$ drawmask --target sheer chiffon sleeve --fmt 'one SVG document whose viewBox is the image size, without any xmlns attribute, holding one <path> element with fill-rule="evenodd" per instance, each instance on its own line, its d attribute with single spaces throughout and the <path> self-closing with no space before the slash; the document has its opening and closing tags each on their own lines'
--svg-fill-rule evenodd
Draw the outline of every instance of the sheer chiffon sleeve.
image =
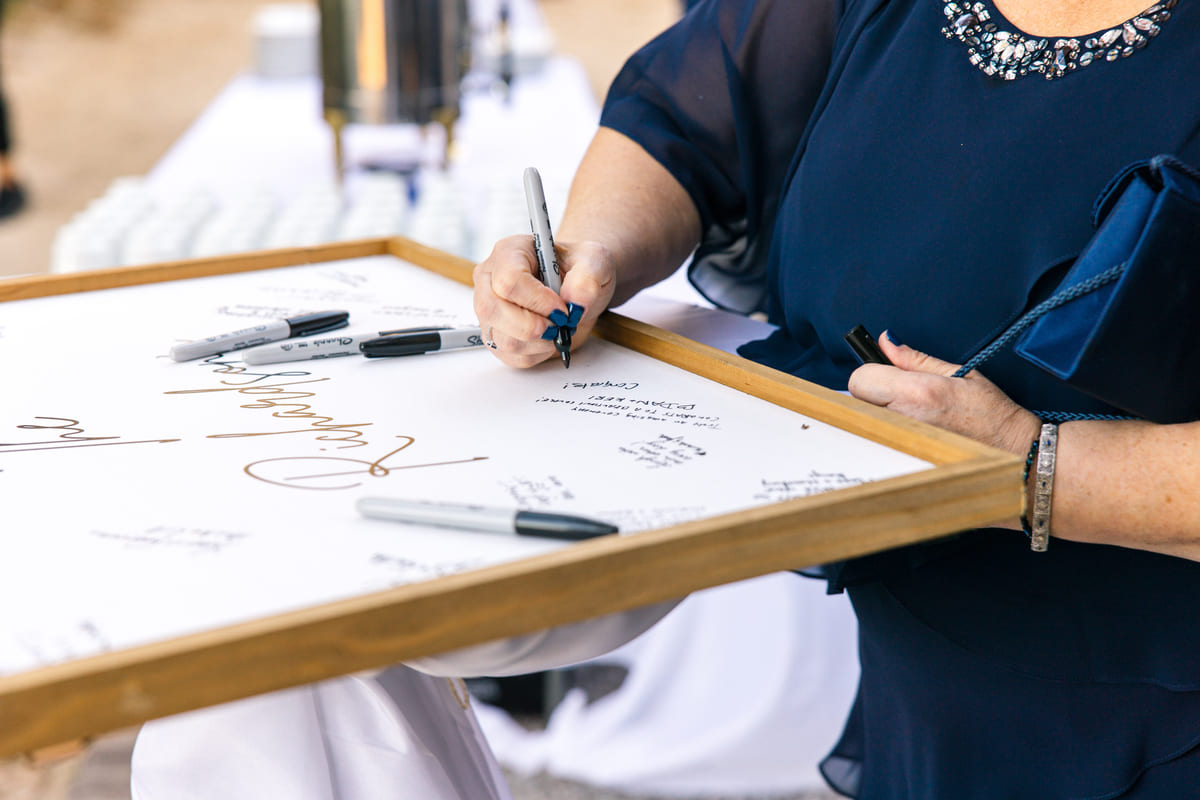
<svg viewBox="0 0 1200 800">
<path fill-rule="evenodd" d="M 668 169 L 689 193 L 702 219 L 702 241 L 694 256 L 691 277 L 698 290 L 718 305 L 745 313 L 764 308 L 766 254 L 781 186 L 826 78 L 840 0 L 707 0 L 631 57 L 610 87 L 600 123 L 631 138 Z"/>
</svg>

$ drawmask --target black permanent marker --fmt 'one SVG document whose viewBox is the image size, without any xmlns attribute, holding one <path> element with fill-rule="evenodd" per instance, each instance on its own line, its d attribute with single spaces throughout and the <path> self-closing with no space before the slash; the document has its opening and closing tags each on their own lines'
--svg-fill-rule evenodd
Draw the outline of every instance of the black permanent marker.
<svg viewBox="0 0 1200 800">
<path fill-rule="evenodd" d="M 349 313 L 345 311 L 323 311 L 265 323 L 240 330 L 175 345 L 170 351 L 170 357 L 176 361 L 185 361 L 230 351 L 243 349 L 284 339 L 316 334 L 343 327 L 348 324 Z"/>
<path fill-rule="evenodd" d="M 441 351 L 476 347 L 484 344 L 479 326 L 453 329 L 429 329 L 396 333 L 382 336 L 361 342 L 359 348 L 362 354 L 369 358 L 417 355 L 421 354 Z"/>
<path fill-rule="evenodd" d="M 882 351 L 874 337 L 860 324 L 845 335 L 844 339 L 855 353 L 862 363 L 870 363 L 892 365 L 892 363 Z"/>
<path fill-rule="evenodd" d="M 433 327 L 417 327 L 384 331 L 360 333 L 343 332 L 338 334 L 286 341 L 253 347 L 240 355 L 245 364 L 254 365 L 305 360 L 312 360 L 361 355 L 360 344 L 382 337 L 413 333 L 426 333 L 439 330 L 447 330 L 448 326 Z"/>
<path fill-rule="evenodd" d="M 469 529 L 485 532 L 523 535 L 574 541 L 588 539 L 618 532 L 618 528 L 611 524 L 573 515 L 498 508 L 467 504 L 425 502 L 378 497 L 364 497 L 357 500 L 356 507 L 363 516 L 406 523 Z"/>
<path fill-rule="evenodd" d="M 524 187 L 539 270 L 539 277 L 544 284 L 557 294 L 561 294 L 561 273 L 553 240 L 542 182 L 536 168 L 529 167 L 524 170 Z M 559 324 L 555 338 L 555 345 L 565 367 L 569 367 L 572 338 L 572 326 L 565 324 Z"/>
</svg>

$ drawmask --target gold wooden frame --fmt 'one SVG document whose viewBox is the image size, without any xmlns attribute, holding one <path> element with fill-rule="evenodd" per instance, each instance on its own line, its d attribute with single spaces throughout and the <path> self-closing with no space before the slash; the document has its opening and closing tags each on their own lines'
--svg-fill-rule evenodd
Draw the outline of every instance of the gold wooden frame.
<svg viewBox="0 0 1200 800">
<path fill-rule="evenodd" d="M 607 311 L 595 329 L 597 336 L 933 463 L 931 470 L 627 536 L 600 538 L 527 559 L 383 591 L 157 643 L 98 655 L 0 678 L 0 756 L 27 752 L 137 724 L 150 719 L 682 596 L 692 591 L 777 571 L 843 559 L 929 539 L 1018 515 L 1024 502 L 1021 458 L 875 407 L 649 325 Z M 376 255 L 393 255 L 470 286 L 471 263 L 403 238 L 380 238 L 328 245 L 79 273 L 0 280 L 0 302 Z"/>
</svg>

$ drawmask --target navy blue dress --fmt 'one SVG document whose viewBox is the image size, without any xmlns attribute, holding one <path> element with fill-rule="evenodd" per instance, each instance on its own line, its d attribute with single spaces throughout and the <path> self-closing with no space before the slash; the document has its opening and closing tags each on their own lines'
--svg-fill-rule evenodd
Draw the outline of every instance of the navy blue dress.
<svg viewBox="0 0 1200 800">
<path fill-rule="evenodd" d="M 781 330 L 742 349 L 744 356 L 831 387 L 843 388 L 856 362 L 841 336 L 858 322 L 946 360 L 961 362 L 1052 289 L 1091 234 L 1090 207 L 1110 177 L 1128 163 L 1163 152 L 1200 164 L 1200 5 L 1184 0 L 1148 24 L 1129 25 L 1114 57 L 1079 60 L 1083 36 L 1065 73 L 1000 79 L 975 64 L 944 0 L 709 0 L 633 57 L 613 84 L 600 122 L 633 138 L 675 175 L 697 204 L 704 232 L 692 280 L 715 301 L 745 311 L 764 308 Z M 821 767 L 832 786 L 851 797 L 935 800 L 1154 799 L 1200 798 L 1200 563 L 1116 547 L 1052 540 L 1048 553 L 1032 553 L 1020 532 L 980 530 L 827 568 L 831 591 L 848 590 L 859 618 L 862 680 L 841 740 Z M 985 374 L 1022 405 L 1033 409 L 1090 412 L 1110 410 L 1014 356 L 1001 356 L 984 367 Z M 999 31 L 1017 31 L 986 1 L 965 9 L 986 11 Z"/>
</svg>

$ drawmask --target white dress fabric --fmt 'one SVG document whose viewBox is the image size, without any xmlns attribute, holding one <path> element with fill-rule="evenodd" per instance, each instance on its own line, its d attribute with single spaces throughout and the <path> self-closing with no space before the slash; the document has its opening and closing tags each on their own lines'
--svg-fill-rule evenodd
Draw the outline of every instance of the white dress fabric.
<svg viewBox="0 0 1200 800">
<path fill-rule="evenodd" d="M 203 709 L 147 723 L 137 737 L 131 765 L 132 800 L 259 800 L 266 797 L 293 800 L 511 800 L 511 795 L 475 717 L 470 699 L 461 681 L 443 676 L 534 672 L 595 657 L 637 637 L 676 605 L 670 602 L 489 643 L 412 663 L 424 671 L 399 665 L 372 676 L 350 676 Z"/>
<path fill-rule="evenodd" d="M 583 690 L 572 689 L 552 713 L 545 731 L 526 732 L 501 710 L 482 705 L 477 709 L 482 727 L 500 764 L 524 774 L 543 770 L 556 776 L 636 794 L 687 797 L 786 794 L 826 787 L 816 767 L 836 741 L 855 693 L 858 676 L 856 622 L 845 595 L 826 596 L 824 582 L 781 573 L 695 593 L 645 635 L 596 661 L 624 666 L 629 672 L 618 690 L 587 706 Z"/>
<path fill-rule="evenodd" d="M 139 734 L 132 761 L 132 800 L 258 800 L 264 797 L 319 800 L 511 800 L 499 764 L 521 772 L 546 771 L 557 776 L 636 793 L 692 796 L 797 792 L 823 785 L 815 766 L 835 740 L 857 684 L 855 620 L 844 596 L 825 597 L 822 583 L 782 573 L 699 592 L 678 605 L 667 603 L 490 643 L 392 668 L 376 675 L 346 677 L 230 703 L 148 723 Z M 589 660 L 626 666 L 628 673 L 620 688 L 590 706 L 576 689 L 555 709 L 544 732 L 526 732 L 502 711 L 469 701 L 461 682 L 442 676 L 520 674 Z"/>
<path fill-rule="evenodd" d="M 187 713 L 147 724 L 139 734 L 132 759 L 131 793 L 133 800 L 260 800 L 266 798 L 309 800 L 512 800 L 508 788 L 471 712 L 467 692 L 460 681 L 433 677 L 403 667 L 375 677 L 346 677 Z"/>
</svg>

